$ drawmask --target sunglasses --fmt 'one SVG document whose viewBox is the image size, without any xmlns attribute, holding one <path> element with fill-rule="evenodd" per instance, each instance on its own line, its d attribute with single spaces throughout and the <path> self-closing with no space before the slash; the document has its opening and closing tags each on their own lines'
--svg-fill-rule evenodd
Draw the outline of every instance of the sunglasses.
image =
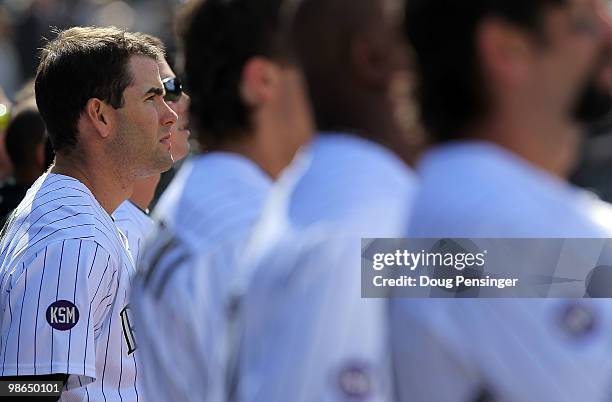
<svg viewBox="0 0 612 402">
<path fill-rule="evenodd" d="M 182 84 L 180 80 L 176 77 L 170 77 L 163 80 L 162 79 L 162 83 L 165 89 L 165 93 L 164 100 L 170 102 L 174 102 L 178 101 L 181 97 L 183 92 Z"/>
</svg>

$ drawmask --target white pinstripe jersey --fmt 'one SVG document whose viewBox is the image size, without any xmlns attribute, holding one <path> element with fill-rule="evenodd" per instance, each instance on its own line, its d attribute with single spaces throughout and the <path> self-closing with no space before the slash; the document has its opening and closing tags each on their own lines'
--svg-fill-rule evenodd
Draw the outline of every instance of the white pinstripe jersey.
<svg viewBox="0 0 612 402">
<path fill-rule="evenodd" d="M 507 402 L 537 401 L 542 402 L 606 402 L 612 400 L 612 302 L 604 299 L 576 300 L 553 299 L 539 300 L 506 299 L 488 300 L 466 299 L 429 300 L 391 299 L 391 332 L 400 402 L 471 402 L 479 399 Z M 409 237 L 510 237 L 589 238 L 612 237 L 612 210 L 609 205 L 526 162 L 510 152 L 491 144 L 473 141 L 437 147 L 423 158 L 419 168 L 421 187 L 416 199 L 408 232 Z"/>
<path fill-rule="evenodd" d="M 128 239 L 128 248 L 136 266 L 138 265 L 141 248 L 147 235 L 153 229 L 153 220 L 130 200 L 126 200 L 113 212 L 112 216 L 116 225 L 120 230 Z"/>
<path fill-rule="evenodd" d="M 239 251 L 239 243 L 245 237 L 259 213 L 271 183 L 270 178 L 253 162 L 237 154 L 213 152 L 192 159 L 186 162 L 163 195 L 153 214 L 157 223 L 150 241 L 145 243 L 138 275 L 133 289 L 132 300 L 142 362 L 147 370 L 144 380 L 147 393 L 155 396 L 155 401 L 218 401 L 223 399 L 226 353 L 226 320 L 227 284 L 236 273 L 234 257 Z"/>
<path fill-rule="evenodd" d="M 243 324 L 238 374 L 238 400 L 251 402 L 370 401 L 390 401 L 390 366 L 386 338 L 386 310 L 383 301 L 360 299 L 360 237 L 391 237 L 399 235 L 407 223 L 407 208 L 415 192 L 416 180 L 410 169 L 389 150 L 376 143 L 347 134 L 323 133 L 316 138 L 310 147 L 282 177 L 272 191 L 261 218 L 252 234 L 244 257 L 253 277 L 244 279 L 243 284 L 247 290 L 240 304 Z"/>
<path fill-rule="evenodd" d="M 70 374 L 60 401 L 144 401 L 136 383 L 139 374 L 134 353 L 135 345 L 127 310 L 127 295 L 130 277 L 134 270 L 132 261 L 126 249 L 125 239 L 116 228 L 111 218 L 102 208 L 87 187 L 74 178 L 55 174 L 44 174 L 32 186 L 3 231 L 0 247 L 0 340 L 1 375 L 46 375 L 56 373 Z"/>
</svg>

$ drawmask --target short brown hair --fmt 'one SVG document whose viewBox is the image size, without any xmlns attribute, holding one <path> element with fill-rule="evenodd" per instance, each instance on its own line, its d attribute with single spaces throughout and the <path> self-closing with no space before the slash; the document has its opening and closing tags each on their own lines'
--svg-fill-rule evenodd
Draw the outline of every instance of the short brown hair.
<svg viewBox="0 0 612 402">
<path fill-rule="evenodd" d="M 112 27 L 74 27 L 58 33 L 57 38 L 48 42 L 42 51 L 35 81 L 36 101 L 40 112 L 46 124 L 50 139 L 56 152 L 61 153 L 68 153 L 78 144 L 77 131 L 77 122 L 88 100 L 96 97 L 117 109 L 123 106 L 123 92 L 133 81 L 127 67 L 130 57 L 136 55 L 143 55 L 157 60 L 163 56 L 163 50 L 141 36 Z"/>
<path fill-rule="evenodd" d="M 284 15 L 284 6 L 289 0 L 205 0 L 191 3 L 183 14 L 181 23 L 185 28 L 182 33 L 182 42 L 185 53 L 185 73 L 186 83 L 191 99 L 190 112 L 200 143 L 213 150 L 225 142 L 240 138 L 252 129 L 252 109 L 241 96 L 240 89 L 243 69 L 250 59 L 257 56 L 265 57 L 280 64 L 295 65 L 293 50 L 286 31 L 289 17 Z"/>
<path fill-rule="evenodd" d="M 161 50 L 163 57 L 167 56 L 166 51 L 166 47 L 162 40 L 159 38 L 150 34 L 145 33 L 141 32 L 135 32 L 134 35 L 143 39 L 151 44 L 152 46 L 156 47 Z"/>
</svg>

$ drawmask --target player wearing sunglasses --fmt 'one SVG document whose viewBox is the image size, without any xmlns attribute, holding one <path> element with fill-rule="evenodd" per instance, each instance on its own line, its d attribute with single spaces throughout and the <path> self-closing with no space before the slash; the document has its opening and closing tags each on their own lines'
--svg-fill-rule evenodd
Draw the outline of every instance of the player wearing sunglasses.
<svg viewBox="0 0 612 402">
<path fill-rule="evenodd" d="M 148 214 L 148 209 L 155 195 L 160 182 L 160 174 L 139 180 L 135 185 L 132 196 L 120 205 L 113 215 L 116 224 L 128 239 L 129 249 L 136 264 L 140 254 L 140 247 L 148 230 L 152 227 L 152 221 Z M 189 128 L 188 113 L 190 98 L 183 90 L 181 82 L 165 59 L 159 59 L 158 64 L 159 72 L 164 88 L 164 100 L 173 111 L 177 114 L 178 118 L 171 130 L 170 143 L 170 153 L 175 164 L 187 156 L 190 148 L 189 141 L 190 132 Z M 166 48 L 159 39 L 150 35 L 140 34 L 147 41 L 162 49 Z M 174 174 L 170 174 L 166 184 L 171 178 Z"/>
</svg>

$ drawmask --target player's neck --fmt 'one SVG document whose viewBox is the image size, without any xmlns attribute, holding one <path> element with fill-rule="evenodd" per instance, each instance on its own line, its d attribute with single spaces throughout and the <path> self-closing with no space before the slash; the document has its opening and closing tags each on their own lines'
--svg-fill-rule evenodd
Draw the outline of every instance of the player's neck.
<svg viewBox="0 0 612 402">
<path fill-rule="evenodd" d="M 51 173 L 64 175 L 77 179 L 90 190 L 98 202 L 107 213 L 111 215 L 119 205 L 129 197 L 133 189 L 133 183 L 119 180 L 104 168 L 92 166 L 82 163 L 78 163 L 67 157 L 57 154 L 55 162 L 50 171 Z"/>
<path fill-rule="evenodd" d="M 333 127 L 344 127 L 345 131 L 350 132 L 355 135 L 383 145 L 394 153 L 408 165 L 413 165 L 423 145 L 420 141 L 419 134 L 411 132 L 398 121 L 395 106 L 386 93 L 374 94 L 358 90 L 350 90 L 350 96 L 343 99 L 352 99 L 336 107 L 326 113 L 330 118 L 326 125 Z"/>
<path fill-rule="evenodd" d="M 531 164 L 540 168 L 559 178 L 566 179 L 574 165 L 579 147 L 580 137 L 577 127 L 564 121 L 539 122 L 535 119 L 501 118 L 499 115 L 474 129 L 475 137 L 491 141 L 521 157 Z"/>
<path fill-rule="evenodd" d="M 280 172 L 286 165 L 278 162 L 278 155 L 274 151 L 269 149 L 258 140 L 253 133 L 247 136 L 234 141 L 226 141 L 210 151 L 218 151 L 238 154 L 250 160 L 261 168 L 261 170 L 274 179 L 280 174 Z"/>
</svg>

